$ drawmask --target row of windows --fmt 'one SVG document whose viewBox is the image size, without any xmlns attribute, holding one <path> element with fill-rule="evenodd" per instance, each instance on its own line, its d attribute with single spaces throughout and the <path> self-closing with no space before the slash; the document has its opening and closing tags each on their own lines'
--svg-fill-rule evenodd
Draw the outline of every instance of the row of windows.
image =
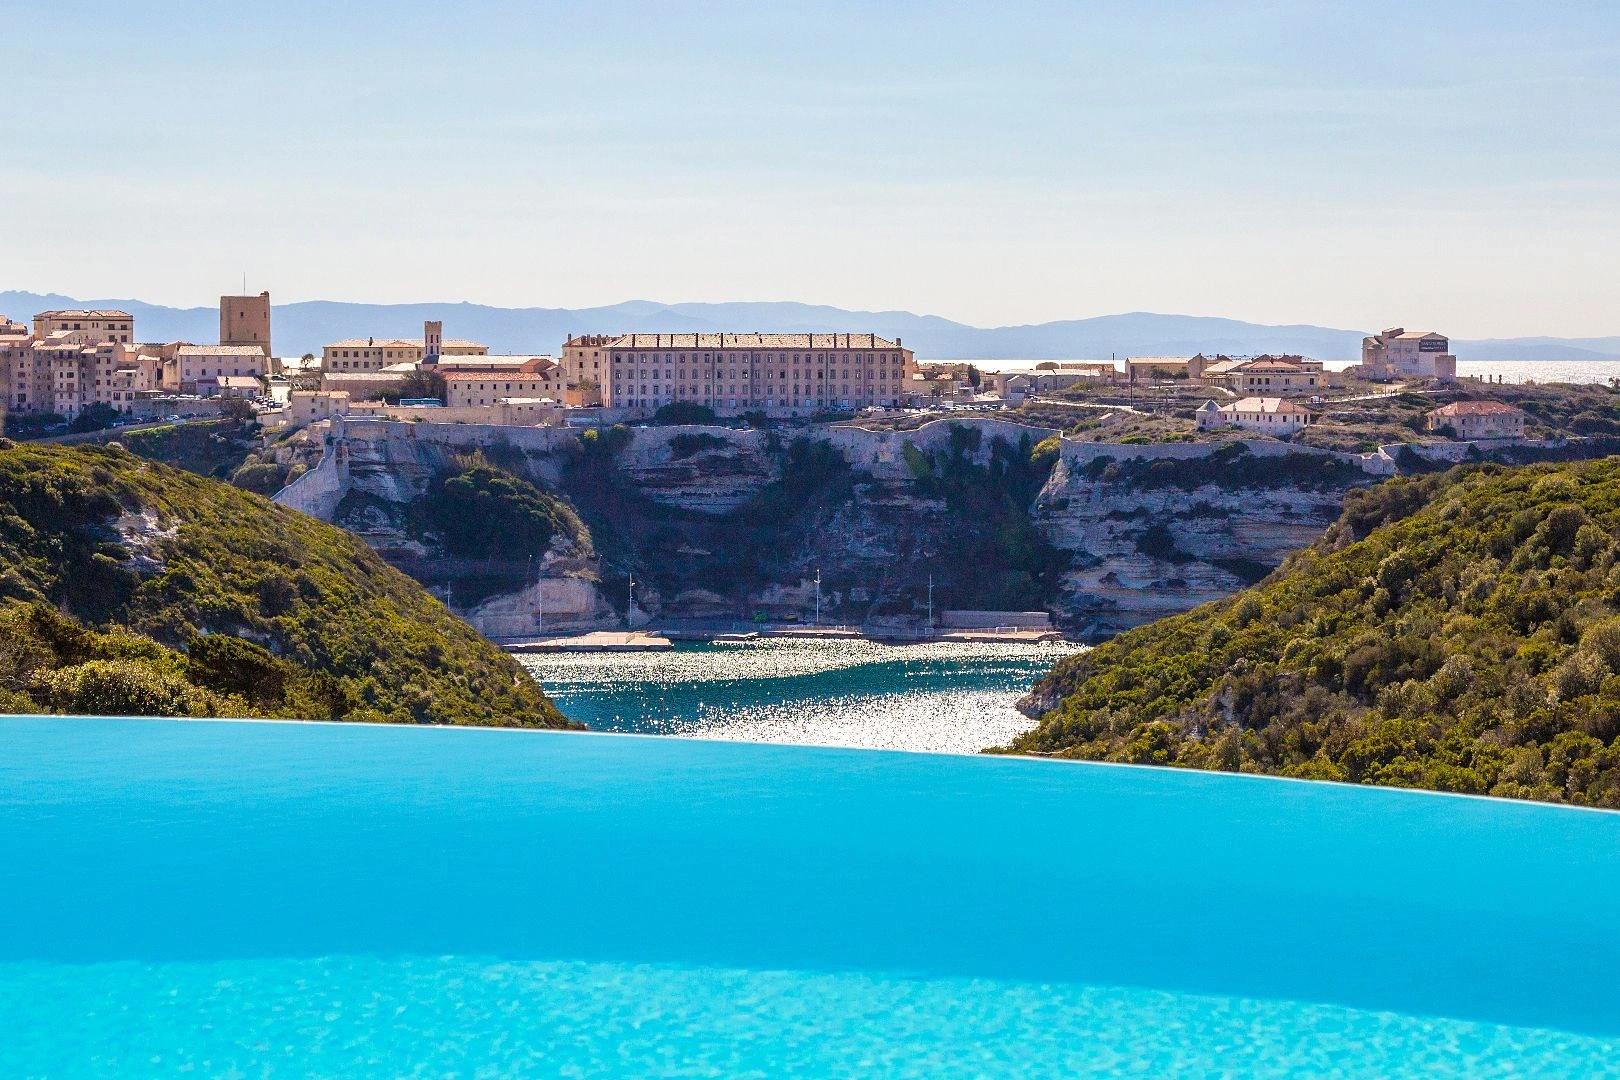
<svg viewBox="0 0 1620 1080">
<path fill-rule="evenodd" d="M 832 371 L 801 372 L 793 371 L 791 376 L 795 379 L 814 379 L 819 382 L 875 382 L 879 379 L 866 372 L 840 372 Z M 741 379 L 745 382 L 755 379 L 765 379 L 772 382 L 789 377 L 789 372 L 767 371 L 757 375 L 746 371 L 717 371 L 709 376 L 699 376 L 694 372 L 690 382 L 713 382 L 717 379 Z M 658 368 L 650 371 L 619 371 L 619 379 L 650 379 L 658 382 Z M 687 382 L 687 372 L 675 372 L 666 368 L 663 373 L 665 382 Z M 888 379 L 900 379 L 897 372 Z"/>
<path fill-rule="evenodd" d="M 900 353 L 875 352 L 871 353 L 862 351 L 851 353 L 767 353 L 760 355 L 749 353 L 701 353 L 701 362 L 737 362 L 742 361 L 807 363 L 879 361 L 900 362 Z M 616 353 L 614 357 L 615 364 L 626 359 L 639 362 L 656 362 L 662 357 L 663 362 L 687 362 L 689 356 L 693 362 L 699 362 L 700 353 L 678 353 L 636 352 L 632 353 Z"/>
<path fill-rule="evenodd" d="M 491 390 L 501 390 L 512 391 L 515 383 L 507 382 L 503 384 L 481 381 L 469 387 L 463 383 L 451 383 L 451 389 L 468 389 L 484 391 Z M 544 389 L 551 384 L 545 380 L 535 380 L 531 382 L 520 382 L 515 385 L 519 390 Z"/>
<path fill-rule="evenodd" d="M 666 396 L 639 396 L 627 399 L 623 404 L 627 407 L 656 407 L 677 400 L 689 400 L 699 404 L 730 409 L 745 408 L 803 408 L 812 407 L 835 408 L 850 408 L 869 403 L 894 405 L 894 401 L 890 399 L 883 402 L 869 402 L 852 399 L 843 399 L 822 397 L 784 398 L 767 397 L 762 400 L 748 397 L 709 397 L 685 399 Z"/>
</svg>

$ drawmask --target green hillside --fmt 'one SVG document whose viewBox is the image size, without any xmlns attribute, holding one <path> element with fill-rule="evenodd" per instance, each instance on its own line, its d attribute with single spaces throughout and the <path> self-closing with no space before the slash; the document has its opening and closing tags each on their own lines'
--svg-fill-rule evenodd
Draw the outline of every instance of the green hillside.
<svg viewBox="0 0 1620 1080">
<path fill-rule="evenodd" d="M 1342 518 L 1317 545 L 1295 556 L 1266 580 L 1234 597 L 1137 629 L 1060 664 L 1023 703 L 1040 724 L 1008 748 L 1016 752 L 1276 774 L 1620 807 L 1620 458 L 1518 469 L 1483 466 L 1351 492 Z"/>
<path fill-rule="evenodd" d="M 568 723 L 521 668 L 353 536 L 223 483 L 143 460 L 119 447 L 29 447 L 4 443 L 0 456 L 0 708 L 6 711 L 262 716 L 359 721 L 560 727 Z"/>
</svg>

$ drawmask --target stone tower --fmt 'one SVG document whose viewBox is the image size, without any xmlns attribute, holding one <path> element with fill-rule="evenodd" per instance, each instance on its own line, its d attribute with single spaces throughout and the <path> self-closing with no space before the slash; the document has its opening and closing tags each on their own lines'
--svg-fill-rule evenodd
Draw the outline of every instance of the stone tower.
<svg viewBox="0 0 1620 1080">
<path fill-rule="evenodd" d="M 424 321 L 424 347 L 423 360 L 427 363 L 435 363 L 439 360 L 442 349 L 442 321 Z"/>
<path fill-rule="evenodd" d="M 271 340 L 271 309 L 269 292 L 262 292 L 256 296 L 221 296 L 220 301 L 220 330 L 219 341 L 221 345 L 260 346 L 268 359 L 273 356 Z"/>
</svg>

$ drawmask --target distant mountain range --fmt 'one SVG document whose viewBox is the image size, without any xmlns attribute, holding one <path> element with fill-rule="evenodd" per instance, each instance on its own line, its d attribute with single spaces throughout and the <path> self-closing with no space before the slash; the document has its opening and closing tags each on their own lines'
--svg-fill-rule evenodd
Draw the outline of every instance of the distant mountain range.
<svg viewBox="0 0 1620 1080">
<path fill-rule="evenodd" d="M 659 303 L 642 300 L 586 309 L 506 308 L 466 303 L 370 304 L 309 300 L 273 307 L 273 342 L 278 355 L 319 354 L 322 344 L 350 337 L 419 337 L 424 319 L 443 320 L 446 336 L 480 340 L 497 352 L 557 353 L 568 335 L 579 333 L 734 331 L 814 332 L 853 331 L 900 339 L 922 359 L 1002 359 L 1097 358 L 1132 355 L 1298 353 L 1326 360 L 1357 360 L 1364 331 L 1305 325 L 1264 325 L 1223 318 L 1138 312 L 1028 325 L 979 328 L 938 317 L 899 311 L 859 311 L 790 302 Z M 0 291 L 0 312 L 24 321 L 37 311 L 65 307 L 115 307 L 132 313 L 140 340 L 212 342 L 219 336 L 216 307 L 174 308 L 126 299 L 85 299 L 17 291 Z M 1460 359 L 1580 361 L 1620 359 L 1620 336 L 1596 338 L 1541 337 L 1451 341 Z"/>
</svg>

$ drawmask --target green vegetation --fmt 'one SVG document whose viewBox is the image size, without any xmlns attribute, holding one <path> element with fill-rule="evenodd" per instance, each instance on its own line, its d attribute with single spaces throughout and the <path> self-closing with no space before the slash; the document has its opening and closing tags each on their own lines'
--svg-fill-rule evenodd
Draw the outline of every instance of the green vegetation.
<svg viewBox="0 0 1620 1080">
<path fill-rule="evenodd" d="M 1369 477 L 1356 465 L 1325 454 L 1303 453 L 1263 456 L 1251 453 L 1242 442 L 1233 442 L 1195 458 L 1132 459 L 1119 461 L 1107 456 L 1093 459 L 1085 466 L 1084 475 L 1100 482 L 1124 484 L 1139 490 L 1177 488 L 1186 491 L 1211 484 L 1228 491 L 1290 487 L 1302 490 L 1325 491 L 1366 483 Z"/>
<path fill-rule="evenodd" d="M 1244 771 L 1620 807 L 1620 458 L 1514 469 L 1485 464 L 1351 492 L 1343 515 L 1318 544 L 1296 555 L 1261 584 L 1236 596 L 1123 634 L 1105 645 L 1062 662 L 1029 699 L 1046 710 L 1037 728 L 1012 744 L 1015 752 Z"/>
<path fill-rule="evenodd" d="M 724 449 L 730 445 L 725 438 L 709 433 L 680 432 L 671 438 L 669 444 L 671 456 L 676 459 L 685 459 L 707 450 L 716 449 Z"/>
<path fill-rule="evenodd" d="M 944 501 L 953 524 L 948 557 L 954 566 L 976 568 L 974 573 L 956 573 L 937 598 L 948 605 L 994 610 L 1033 610 L 1046 608 L 1068 559 L 1044 538 L 1030 517 L 1030 509 L 1056 461 L 1058 448 L 1050 438 L 1034 445 L 1027 434 L 1016 445 L 999 436 L 990 439 L 987 455 L 979 452 L 984 449 L 982 428 L 952 424 L 946 449 L 928 455 L 907 444 L 904 457 L 922 495 Z"/>
<path fill-rule="evenodd" d="M 71 448 L 6 446 L 0 449 L 0 682 L 0 706 L 10 710 L 165 715 L 239 715 L 363 721 L 563 727 L 566 722 L 524 671 L 353 536 L 225 484 L 141 460 L 120 446 Z"/>
<path fill-rule="evenodd" d="M 367 393 L 366 399 L 383 401 L 389 404 L 398 404 L 402 398 L 429 398 L 444 402 L 447 394 L 446 380 L 440 372 L 418 369 L 405 374 L 397 384 Z"/>
<path fill-rule="evenodd" d="M 479 453 L 457 460 L 455 469 L 438 476 L 425 496 L 411 505 L 414 516 L 412 532 L 419 536 L 430 530 L 438 535 L 445 551 L 460 558 L 492 558 L 504 551 L 543 553 L 560 533 L 577 548 L 589 552 L 590 539 L 582 522 L 567 504 L 493 463 Z"/>
<path fill-rule="evenodd" d="M 155 427 L 117 433 L 117 441 L 136 456 L 218 479 L 229 479 L 252 457 L 258 445 L 256 424 L 223 419 L 166 424 Z"/>
<path fill-rule="evenodd" d="M 52 412 L 29 412 L 7 411 L 4 417 L 4 435 L 23 439 L 29 439 L 49 435 L 66 433 L 68 422 L 62 415 Z"/>
<path fill-rule="evenodd" d="M 68 426 L 69 433 L 85 433 L 103 430 L 111 426 L 121 416 L 112 405 L 102 402 L 92 402 L 81 409 Z"/>
<path fill-rule="evenodd" d="M 655 412 L 651 422 L 656 425 L 714 425 L 717 421 L 717 416 L 712 408 L 690 401 L 677 401 L 662 406 Z"/>
</svg>

